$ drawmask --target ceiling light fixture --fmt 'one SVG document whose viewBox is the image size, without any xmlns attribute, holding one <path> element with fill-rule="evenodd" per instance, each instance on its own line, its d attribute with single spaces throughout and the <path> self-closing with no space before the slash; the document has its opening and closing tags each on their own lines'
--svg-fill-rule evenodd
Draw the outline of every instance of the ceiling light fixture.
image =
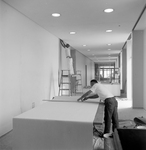
<svg viewBox="0 0 146 150">
<path fill-rule="evenodd" d="M 53 13 L 52 16 L 55 17 L 60 17 L 60 14 L 58 13 Z"/>
<path fill-rule="evenodd" d="M 107 44 L 109 46 L 112 44 L 109 44 L 111 43 Z"/>
<path fill-rule="evenodd" d="M 110 51 L 112 49 L 107 49 Z"/>
<path fill-rule="evenodd" d="M 110 13 L 114 11 L 112 8 L 107 8 L 109 9 L 105 9 L 104 12 L 106 13 Z"/>
<path fill-rule="evenodd" d="M 87 45 L 82 45 L 85 47 Z"/>
<path fill-rule="evenodd" d="M 111 30 L 106 30 L 107 33 L 108 31 L 108 33 L 113 31 Z"/>
<path fill-rule="evenodd" d="M 74 30 L 73 32 L 70 32 L 70 34 L 75 34 Z"/>
</svg>

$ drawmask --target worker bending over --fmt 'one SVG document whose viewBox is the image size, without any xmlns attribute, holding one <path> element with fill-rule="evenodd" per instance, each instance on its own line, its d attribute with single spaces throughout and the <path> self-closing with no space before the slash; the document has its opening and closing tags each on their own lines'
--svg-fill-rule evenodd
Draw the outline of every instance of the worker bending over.
<svg viewBox="0 0 146 150">
<path fill-rule="evenodd" d="M 94 79 L 90 81 L 91 87 L 91 89 L 81 96 L 77 101 L 81 101 L 82 102 L 90 98 L 97 98 L 99 97 L 101 101 L 103 101 L 105 105 L 104 112 L 104 120 L 105 124 L 104 133 L 102 134 L 109 133 L 110 133 L 111 125 L 111 120 L 113 125 L 112 127 L 113 133 L 114 131 L 114 129 L 119 127 L 118 116 L 117 109 L 118 105 L 117 101 L 112 93 L 107 90 L 103 85 L 97 82 L 98 81 Z"/>
</svg>

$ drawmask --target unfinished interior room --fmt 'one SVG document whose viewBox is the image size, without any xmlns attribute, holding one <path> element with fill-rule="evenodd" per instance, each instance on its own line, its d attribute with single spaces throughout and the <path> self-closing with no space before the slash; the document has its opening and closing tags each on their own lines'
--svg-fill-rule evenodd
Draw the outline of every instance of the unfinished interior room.
<svg viewBox="0 0 146 150">
<path fill-rule="evenodd" d="M 146 0 L 0 0 L 0 150 L 146 150 L 146 48 Z"/>
</svg>

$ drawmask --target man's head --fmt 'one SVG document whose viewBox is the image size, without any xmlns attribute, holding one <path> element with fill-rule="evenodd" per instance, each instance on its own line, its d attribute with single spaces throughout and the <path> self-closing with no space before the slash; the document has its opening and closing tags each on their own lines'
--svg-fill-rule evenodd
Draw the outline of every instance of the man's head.
<svg viewBox="0 0 146 150">
<path fill-rule="evenodd" d="M 66 47 L 69 48 L 71 46 L 68 44 L 66 44 Z"/>
<path fill-rule="evenodd" d="M 98 83 L 96 79 L 92 79 L 90 82 L 91 86 L 92 86 L 96 83 Z"/>
</svg>

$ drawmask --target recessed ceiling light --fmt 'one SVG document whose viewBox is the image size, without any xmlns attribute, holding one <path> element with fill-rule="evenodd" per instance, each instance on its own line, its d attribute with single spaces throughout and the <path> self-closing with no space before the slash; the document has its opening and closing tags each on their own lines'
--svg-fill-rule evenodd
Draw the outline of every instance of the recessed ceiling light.
<svg viewBox="0 0 146 150">
<path fill-rule="evenodd" d="M 112 44 L 108 43 L 110 44 L 106 44 L 110 46 Z"/>
<path fill-rule="evenodd" d="M 55 17 L 59 17 L 61 15 L 58 13 L 53 13 L 52 16 Z"/>
<path fill-rule="evenodd" d="M 107 8 L 109 9 L 105 9 L 104 12 L 106 13 L 110 13 L 114 11 L 112 8 Z"/>
<path fill-rule="evenodd" d="M 110 51 L 112 49 L 107 49 Z"/>
<path fill-rule="evenodd" d="M 107 33 L 108 31 L 108 33 L 113 31 L 111 30 L 106 30 Z"/>
<path fill-rule="evenodd" d="M 75 34 L 74 30 L 73 32 L 70 32 L 70 34 Z"/>
<path fill-rule="evenodd" d="M 82 45 L 85 47 L 87 45 Z"/>
</svg>

